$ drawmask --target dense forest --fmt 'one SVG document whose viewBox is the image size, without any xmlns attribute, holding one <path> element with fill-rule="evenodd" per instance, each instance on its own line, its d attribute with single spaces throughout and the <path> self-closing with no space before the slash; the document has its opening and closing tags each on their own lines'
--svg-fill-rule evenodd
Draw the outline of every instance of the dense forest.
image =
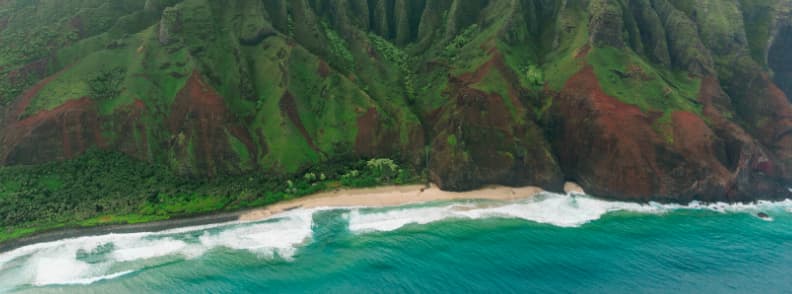
<svg viewBox="0 0 792 294">
<path fill-rule="evenodd" d="M 792 0 L 232 0 L 0 0 L 0 225 L 5 238 L 53 227 L 146 221 L 256 206 L 325 189 L 431 181 L 446 190 L 469 190 L 491 184 L 533 186 L 559 192 L 566 181 L 574 181 L 597 197 L 631 201 L 747 201 L 789 198 L 792 173 Z"/>
<path fill-rule="evenodd" d="M 389 159 L 354 160 L 350 159 L 315 166 L 303 173 L 287 176 L 276 176 L 259 173 L 242 176 L 220 176 L 209 178 L 177 175 L 165 168 L 132 158 L 122 153 L 92 150 L 76 159 L 35 166 L 25 166 L 0 168 L 0 242 L 34 232 L 67 227 L 79 227 L 112 224 L 137 223 L 198 215 L 212 212 L 231 211 L 262 206 L 276 202 L 331 189 L 420 183 L 423 177 L 410 168 L 403 168 Z"/>
</svg>

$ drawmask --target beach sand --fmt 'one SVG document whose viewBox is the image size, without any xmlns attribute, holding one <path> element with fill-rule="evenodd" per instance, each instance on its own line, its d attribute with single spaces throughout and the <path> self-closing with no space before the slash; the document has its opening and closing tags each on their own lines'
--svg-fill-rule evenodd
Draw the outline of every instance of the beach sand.
<svg viewBox="0 0 792 294">
<path fill-rule="evenodd" d="M 443 191 L 434 185 L 427 186 L 423 185 L 410 185 L 408 186 L 390 186 L 360 189 L 341 189 L 334 191 L 321 193 L 275 204 L 262 208 L 249 211 L 241 214 L 239 220 L 244 221 L 252 221 L 264 219 L 276 214 L 289 210 L 299 208 L 334 207 L 351 207 L 355 206 L 380 207 L 397 206 L 435 201 L 473 199 L 510 201 L 532 197 L 544 191 L 537 187 L 526 187 L 516 188 L 501 186 L 490 186 L 477 190 L 465 192 L 453 192 Z"/>
<path fill-rule="evenodd" d="M 501 186 L 490 186 L 467 192 L 453 192 L 443 191 L 434 185 L 410 185 L 406 186 L 386 186 L 374 188 L 350 189 L 341 189 L 334 191 L 320 193 L 274 204 L 266 207 L 244 211 L 216 213 L 198 216 L 136 224 L 124 224 L 58 229 L 40 233 L 0 243 L 0 252 L 5 252 L 27 245 L 70 238 L 117 233 L 153 232 L 182 227 L 203 225 L 235 221 L 253 221 L 265 219 L 273 215 L 296 208 L 341 207 L 383 207 L 422 203 L 434 201 L 478 199 L 507 201 L 523 199 L 532 197 L 545 190 L 537 187 L 524 187 L 516 188 Z M 571 192 L 583 192 L 580 188 L 573 184 L 566 187 Z"/>
</svg>

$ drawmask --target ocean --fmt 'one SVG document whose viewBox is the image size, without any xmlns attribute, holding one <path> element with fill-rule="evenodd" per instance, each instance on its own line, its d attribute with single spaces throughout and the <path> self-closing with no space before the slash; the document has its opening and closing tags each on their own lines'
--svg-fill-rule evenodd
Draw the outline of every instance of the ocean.
<svg viewBox="0 0 792 294">
<path fill-rule="evenodd" d="M 543 193 L 536 197 L 514 202 L 480 201 L 437 202 L 389 208 L 351 208 L 297 209 L 258 222 L 238 222 L 176 229 L 157 233 L 119 234 L 77 238 L 33 245 L 0 254 L 0 293 L 360 293 L 768 293 L 792 293 L 792 200 L 733 205 L 692 203 L 688 205 L 638 204 L 600 200 L 592 197 Z M 769 218 L 757 217 L 758 212 L 768 213 Z"/>
</svg>

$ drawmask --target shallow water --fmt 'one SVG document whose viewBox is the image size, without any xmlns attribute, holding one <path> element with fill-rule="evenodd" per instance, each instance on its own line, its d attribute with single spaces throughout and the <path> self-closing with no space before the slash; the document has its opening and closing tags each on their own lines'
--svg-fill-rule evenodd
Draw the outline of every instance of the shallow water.
<svg viewBox="0 0 792 294">
<path fill-rule="evenodd" d="M 622 293 L 647 292 L 786 292 L 792 288 L 792 201 L 746 205 L 711 204 L 671 205 L 642 205 L 547 193 L 532 199 L 514 202 L 471 201 L 433 203 L 384 209 L 360 208 L 293 210 L 264 221 L 222 224 L 178 229 L 159 233 L 125 234 L 80 238 L 33 245 L 0 255 L 0 292 L 39 293 L 124 293 L 165 292 L 169 293 L 280 292 L 525 292 L 575 293 L 579 292 Z M 755 216 L 759 211 L 770 214 L 771 221 Z"/>
</svg>

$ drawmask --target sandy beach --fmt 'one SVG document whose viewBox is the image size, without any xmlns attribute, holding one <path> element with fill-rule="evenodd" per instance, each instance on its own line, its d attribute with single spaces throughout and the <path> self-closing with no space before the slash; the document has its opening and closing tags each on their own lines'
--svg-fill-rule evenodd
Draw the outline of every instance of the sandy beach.
<svg viewBox="0 0 792 294">
<path fill-rule="evenodd" d="M 337 207 L 363 206 L 370 207 L 380 207 L 395 206 L 435 201 L 471 199 L 498 200 L 506 201 L 522 199 L 532 197 L 544 190 L 537 187 L 525 187 L 517 188 L 501 186 L 489 186 L 476 190 L 464 192 L 453 192 L 443 191 L 434 185 L 427 186 L 423 185 L 410 185 L 408 186 L 389 186 L 373 188 L 355 189 L 341 189 L 334 191 L 321 193 L 275 204 L 262 208 L 249 211 L 241 214 L 239 220 L 244 221 L 253 221 L 263 219 L 287 210 L 298 208 Z"/>
<path fill-rule="evenodd" d="M 386 207 L 429 202 L 434 201 L 459 200 L 494 200 L 507 201 L 523 199 L 532 197 L 544 191 L 537 187 L 522 187 L 488 186 L 480 189 L 464 192 L 456 192 L 442 191 L 435 184 L 428 185 L 385 186 L 372 188 L 345 189 L 323 192 L 286 201 L 260 208 L 242 211 L 214 213 L 201 216 L 196 216 L 137 224 L 121 224 L 92 227 L 83 227 L 59 229 L 40 233 L 0 243 L 0 252 L 4 252 L 30 244 L 53 241 L 62 239 L 116 233 L 153 232 L 182 227 L 211 224 L 234 221 L 253 221 L 265 219 L 273 215 L 286 211 L 299 208 L 336 207 Z M 582 189 L 574 183 L 567 183 L 564 190 L 568 193 L 583 193 Z"/>
</svg>

